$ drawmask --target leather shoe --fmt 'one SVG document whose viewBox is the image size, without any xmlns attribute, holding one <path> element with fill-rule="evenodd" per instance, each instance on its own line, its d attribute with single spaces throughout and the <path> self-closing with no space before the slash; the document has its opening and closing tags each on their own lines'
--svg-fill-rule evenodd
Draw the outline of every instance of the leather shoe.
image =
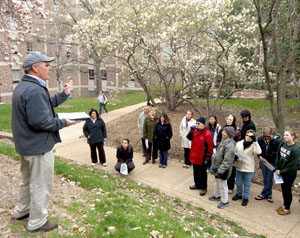
<svg viewBox="0 0 300 238">
<path fill-rule="evenodd" d="M 200 196 L 204 196 L 206 194 L 207 190 L 200 190 Z"/>
<path fill-rule="evenodd" d="M 14 216 L 13 219 L 18 220 L 22 220 L 27 218 L 31 215 L 29 214 L 25 215 L 21 217 L 16 218 Z"/>
<path fill-rule="evenodd" d="M 143 165 L 147 164 L 149 161 L 150 160 L 145 160 L 143 163 Z"/>
<path fill-rule="evenodd" d="M 243 199 L 241 205 L 243 206 L 247 206 L 248 204 L 248 199 Z"/>
<path fill-rule="evenodd" d="M 152 164 L 155 164 L 155 160 L 152 160 Z"/>
<path fill-rule="evenodd" d="M 192 190 L 201 189 L 199 188 L 195 185 L 193 185 L 189 187 L 191 191 Z"/>
<path fill-rule="evenodd" d="M 54 223 L 52 223 L 49 221 L 47 221 L 44 225 L 37 229 L 33 230 L 28 230 L 31 232 L 46 231 L 46 232 L 54 229 L 58 228 L 58 224 Z"/>
<path fill-rule="evenodd" d="M 233 198 L 232 196 L 232 200 L 235 201 L 243 198 L 241 197 L 243 196 L 239 196 L 237 193 Z"/>
</svg>

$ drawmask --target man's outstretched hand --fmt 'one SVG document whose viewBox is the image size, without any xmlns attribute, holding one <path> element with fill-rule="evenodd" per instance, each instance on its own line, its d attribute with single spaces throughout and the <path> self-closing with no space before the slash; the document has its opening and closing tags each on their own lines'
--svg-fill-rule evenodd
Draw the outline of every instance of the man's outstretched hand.
<svg viewBox="0 0 300 238">
<path fill-rule="evenodd" d="M 72 81 L 70 77 L 68 77 L 66 83 L 64 84 L 64 88 L 63 89 L 65 94 L 70 95 L 70 94 L 72 90 Z"/>
</svg>

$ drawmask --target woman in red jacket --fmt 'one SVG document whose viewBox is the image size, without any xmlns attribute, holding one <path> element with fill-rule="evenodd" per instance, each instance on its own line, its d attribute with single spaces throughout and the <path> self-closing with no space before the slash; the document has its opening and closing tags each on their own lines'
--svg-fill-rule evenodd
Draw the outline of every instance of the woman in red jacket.
<svg viewBox="0 0 300 238">
<path fill-rule="evenodd" d="M 205 118 L 201 117 L 196 120 L 196 128 L 192 127 L 191 130 L 187 136 L 188 139 L 192 141 L 190 155 L 190 160 L 193 164 L 194 182 L 195 184 L 189 187 L 191 190 L 200 189 L 200 195 L 203 196 L 207 193 L 207 164 L 211 157 L 213 153 L 213 144 L 212 135 L 210 131 L 206 128 L 205 123 Z"/>
</svg>

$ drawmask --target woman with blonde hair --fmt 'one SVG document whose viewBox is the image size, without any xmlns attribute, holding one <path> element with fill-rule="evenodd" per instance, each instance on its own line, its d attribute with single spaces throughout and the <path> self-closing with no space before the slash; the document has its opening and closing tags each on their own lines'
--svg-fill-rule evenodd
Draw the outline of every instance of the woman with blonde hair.
<svg viewBox="0 0 300 238">
<path fill-rule="evenodd" d="M 287 215 L 291 213 L 290 208 L 292 201 L 292 191 L 291 189 L 297 175 L 299 157 L 300 155 L 299 148 L 295 141 L 297 137 L 296 133 L 290 130 L 286 130 L 284 133 L 284 139 L 279 146 L 275 163 L 275 172 L 277 175 L 282 177 L 283 181 L 281 185 L 283 200 L 283 205 L 276 210 L 279 215 Z"/>
</svg>

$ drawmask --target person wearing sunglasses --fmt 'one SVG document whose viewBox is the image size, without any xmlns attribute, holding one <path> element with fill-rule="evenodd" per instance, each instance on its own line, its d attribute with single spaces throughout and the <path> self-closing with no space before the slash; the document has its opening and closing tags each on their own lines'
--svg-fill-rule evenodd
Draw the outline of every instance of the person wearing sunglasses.
<svg viewBox="0 0 300 238">
<path fill-rule="evenodd" d="M 261 155 L 261 149 L 259 145 L 256 141 L 255 132 L 254 130 L 248 130 L 244 140 L 240 141 L 236 144 L 236 154 L 238 158 L 236 162 L 236 177 L 237 191 L 236 195 L 231 200 L 236 201 L 242 198 L 242 206 L 247 206 L 249 199 L 251 181 L 254 174 L 255 166 L 255 160 L 260 153 Z"/>
</svg>

